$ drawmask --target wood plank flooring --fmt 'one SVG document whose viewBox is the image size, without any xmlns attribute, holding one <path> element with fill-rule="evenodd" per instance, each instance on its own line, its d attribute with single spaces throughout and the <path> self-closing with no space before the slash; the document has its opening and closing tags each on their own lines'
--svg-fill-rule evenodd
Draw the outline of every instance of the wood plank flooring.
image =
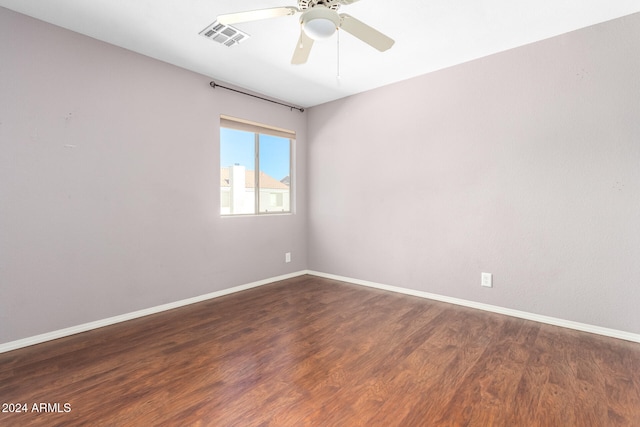
<svg viewBox="0 0 640 427">
<path fill-rule="evenodd" d="M 640 344 L 612 339 L 441 303 L 310 276 L 304 276 L 0 355 L 0 404 L 27 404 L 27 412 L 15 413 L 0 412 L 0 425 L 7 426 L 496 426 L 640 426 Z"/>
</svg>

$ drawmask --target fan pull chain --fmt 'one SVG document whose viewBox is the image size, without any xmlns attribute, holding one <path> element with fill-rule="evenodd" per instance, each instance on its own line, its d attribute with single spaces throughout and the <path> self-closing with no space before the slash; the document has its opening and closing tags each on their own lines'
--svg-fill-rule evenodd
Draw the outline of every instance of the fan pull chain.
<svg viewBox="0 0 640 427">
<path fill-rule="evenodd" d="M 335 32 L 337 33 L 337 73 L 336 77 L 339 82 L 340 78 L 340 30 L 339 30 Z"/>
</svg>

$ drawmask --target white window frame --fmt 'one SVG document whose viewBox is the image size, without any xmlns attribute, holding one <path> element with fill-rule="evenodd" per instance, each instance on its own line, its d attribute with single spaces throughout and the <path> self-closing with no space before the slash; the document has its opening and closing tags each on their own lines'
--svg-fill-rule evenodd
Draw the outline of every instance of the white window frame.
<svg viewBox="0 0 640 427">
<path fill-rule="evenodd" d="M 250 213 L 236 213 L 222 214 L 222 193 L 218 199 L 220 206 L 219 212 L 222 217 L 254 216 L 259 215 L 290 215 L 294 213 L 294 160 L 296 135 L 295 131 L 255 122 L 226 115 L 220 115 L 220 129 L 224 128 L 249 132 L 254 134 L 254 153 L 255 157 L 254 162 L 254 212 Z M 260 134 L 285 138 L 289 140 L 289 185 L 288 183 L 289 206 L 289 210 L 267 211 L 261 211 L 260 206 Z M 223 164 L 219 164 L 221 169 Z M 222 145 L 222 139 L 219 144 Z"/>
</svg>

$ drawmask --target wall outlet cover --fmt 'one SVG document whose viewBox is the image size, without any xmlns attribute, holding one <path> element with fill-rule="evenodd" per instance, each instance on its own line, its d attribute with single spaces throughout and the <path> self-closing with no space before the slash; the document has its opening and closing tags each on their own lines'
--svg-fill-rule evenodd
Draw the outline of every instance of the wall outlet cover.
<svg viewBox="0 0 640 427">
<path fill-rule="evenodd" d="M 492 287 L 492 274 L 490 273 L 483 273 L 485 272 L 481 273 L 481 286 L 486 287 Z"/>
</svg>

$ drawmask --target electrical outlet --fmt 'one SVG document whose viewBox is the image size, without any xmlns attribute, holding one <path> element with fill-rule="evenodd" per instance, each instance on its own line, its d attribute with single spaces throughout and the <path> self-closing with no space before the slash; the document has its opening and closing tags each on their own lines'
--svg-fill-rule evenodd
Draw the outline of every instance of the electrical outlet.
<svg viewBox="0 0 640 427">
<path fill-rule="evenodd" d="M 291 261 L 291 254 L 292 253 L 289 252 L 285 253 L 285 261 L 286 263 L 290 263 Z"/>
<path fill-rule="evenodd" d="M 490 273 L 483 273 L 485 272 L 481 273 L 481 286 L 491 288 L 492 286 L 492 274 Z"/>
</svg>

